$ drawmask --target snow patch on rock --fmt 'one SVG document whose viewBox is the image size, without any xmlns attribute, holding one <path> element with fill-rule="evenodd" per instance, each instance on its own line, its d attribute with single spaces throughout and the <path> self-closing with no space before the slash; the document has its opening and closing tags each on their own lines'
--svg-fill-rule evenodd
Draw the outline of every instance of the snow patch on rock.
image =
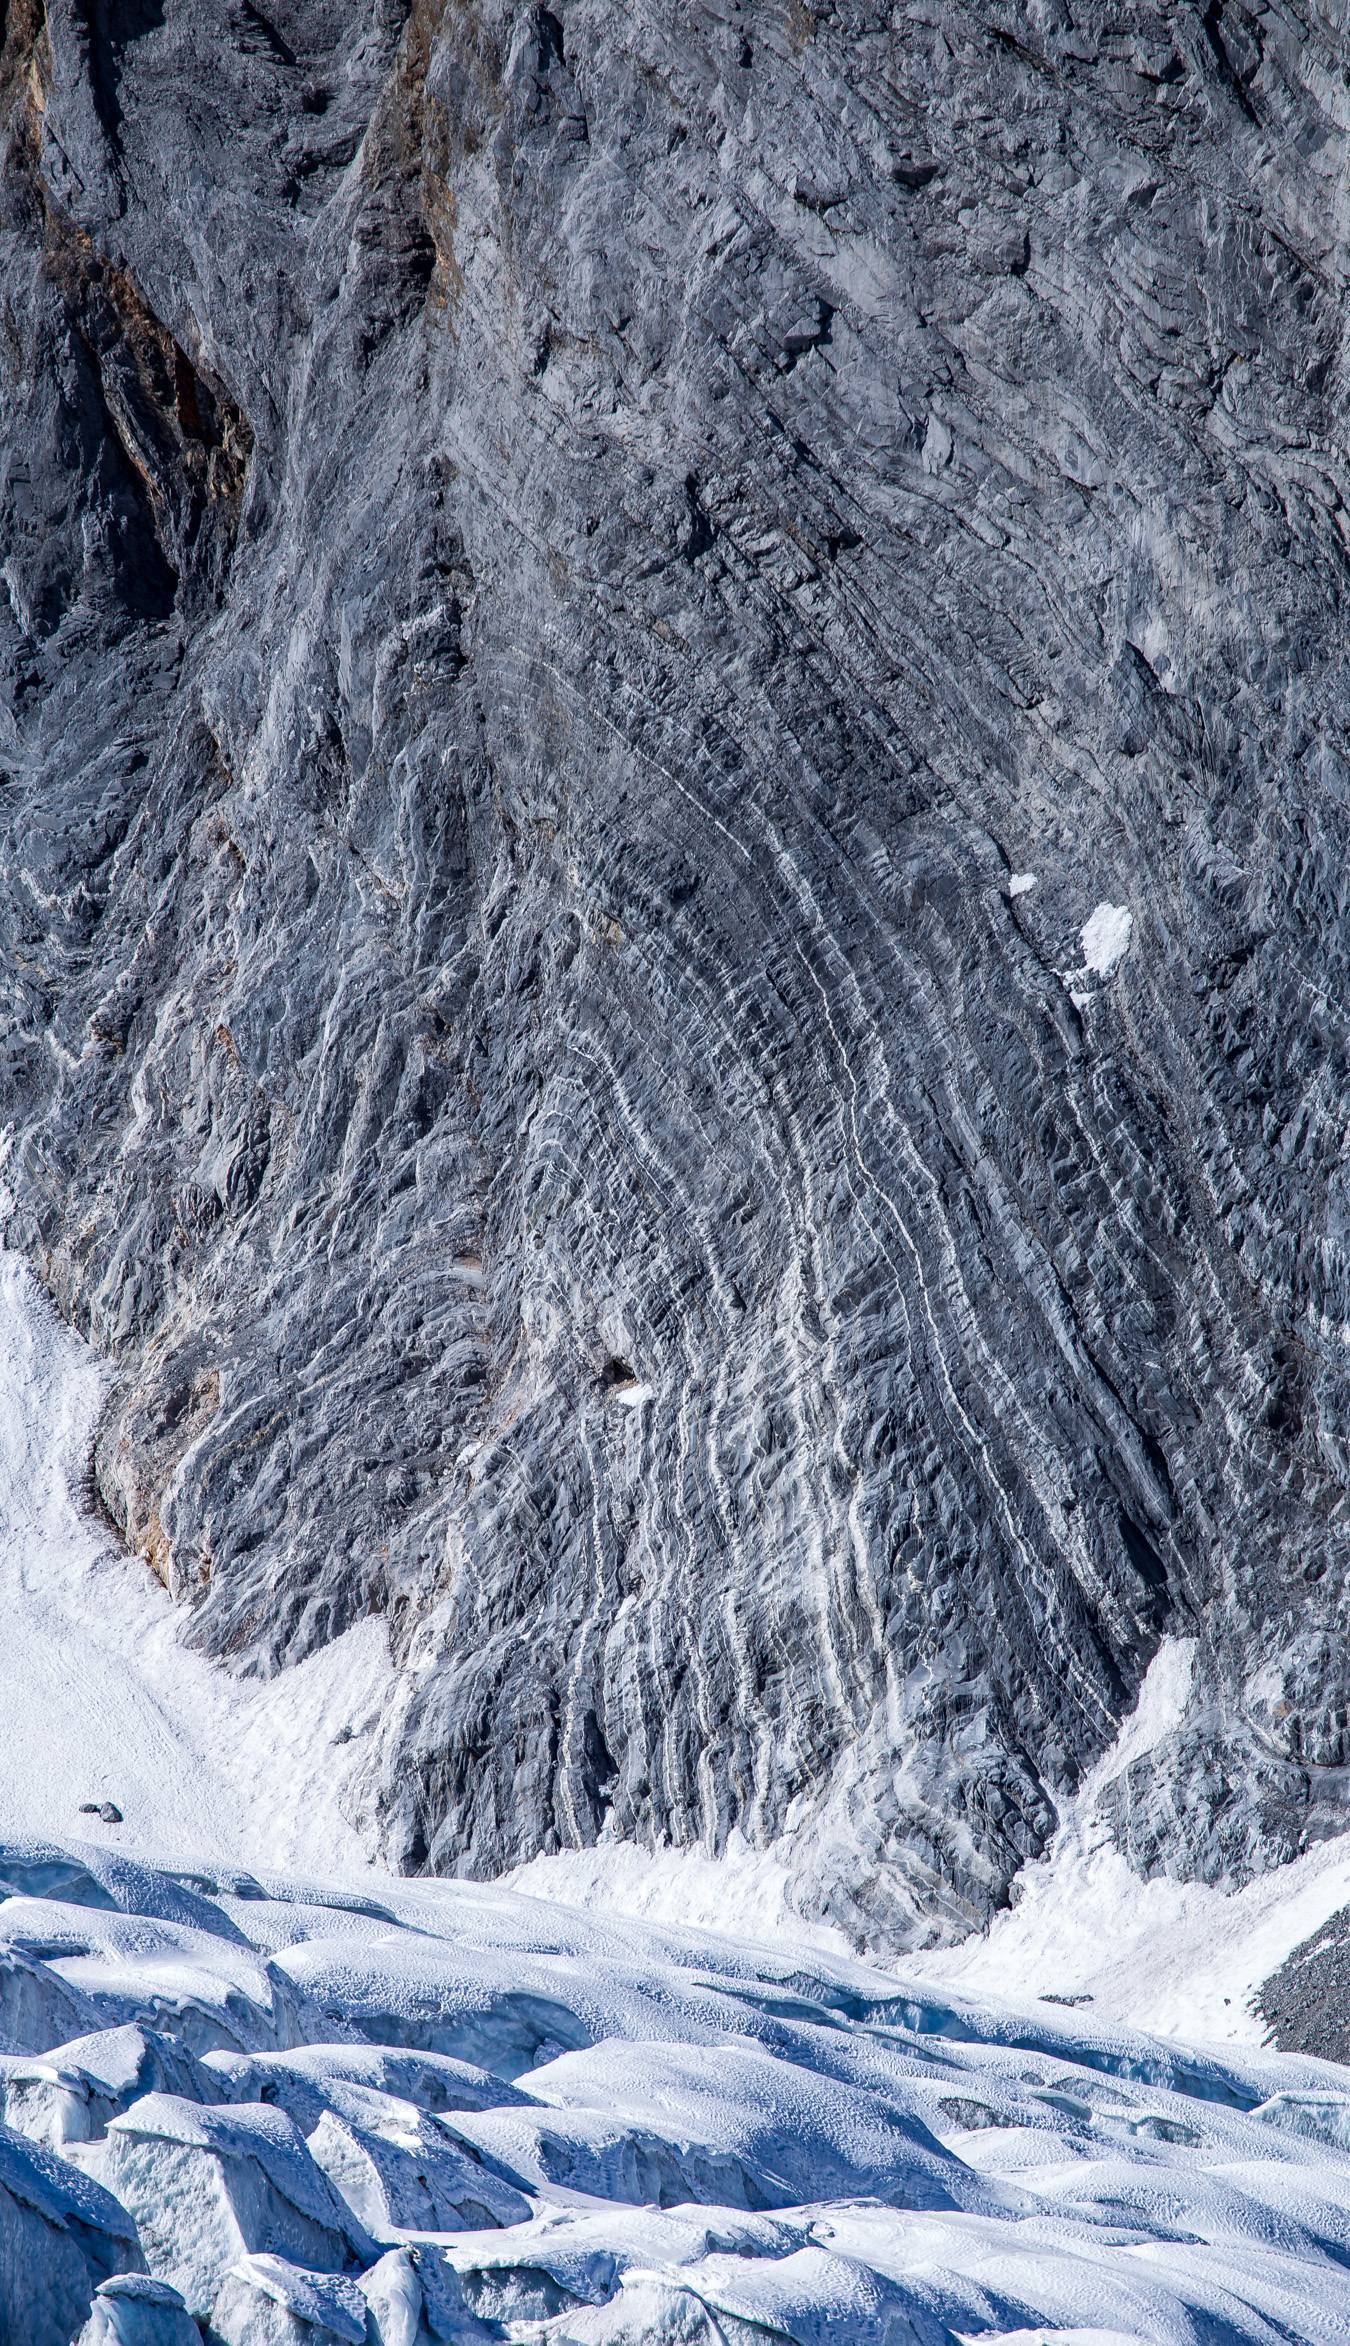
<svg viewBox="0 0 1350 2346">
<path fill-rule="evenodd" d="M 1130 947 L 1133 927 L 1133 914 L 1125 907 L 1102 902 L 1096 906 L 1079 934 L 1084 966 L 1088 971 L 1102 978 L 1110 977 Z"/>
</svg>

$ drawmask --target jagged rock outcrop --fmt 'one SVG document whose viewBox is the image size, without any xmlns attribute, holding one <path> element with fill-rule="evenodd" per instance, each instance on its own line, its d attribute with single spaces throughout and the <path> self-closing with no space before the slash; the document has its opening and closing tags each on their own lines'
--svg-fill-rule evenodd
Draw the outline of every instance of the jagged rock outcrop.
<svg viewBox="0 0 1350 2346">
<path fill-rule="evenodd" d="M 369 1775 L 387 1850 L 402 1863 L 480 1870 L 599 1834 L 790 1842 L 802 1900 L 877 1944 L 961 1930 L 990 1909 L 1127 1707 L 1165 1623 L 1200 1641 L 1189 1717 L 1130 1777 L 1119 1826 L 1138 1864 L 1236 1878 L 1345 1823 L 1346 876 L 1346 78 L 1339 12 L 1309 0 L 1143 7 L 616 2 L 10 0 L 4 54 L 0 916 L 8 1230 L 118 1375 L 95 1466 L 102 1500 L 224 1657 L 270 1668 L 379 1606 L 408 1669 Z"/>
</svg>

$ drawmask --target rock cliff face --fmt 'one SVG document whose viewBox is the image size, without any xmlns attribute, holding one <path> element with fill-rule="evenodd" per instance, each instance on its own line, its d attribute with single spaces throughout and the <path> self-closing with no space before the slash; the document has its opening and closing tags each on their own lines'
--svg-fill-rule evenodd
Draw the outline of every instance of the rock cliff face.
<svg viewBox="0 0 1350 2346">
<path fill-rule="evenodd" d="M 3 59 L 0 856 L 7 1229 L 117 1373 L 95 1469 L 106 1508 L 237 1666 L 275 1667 L 377 1607 L 407 1668 L 367 1779 L 389 1856 L 475 1872 L 598 1835 L 788 1843 L 803 1902 L 880 1946 L 967 1929 L 996 1903 L 1124 1712 L 1166 1623 L 1201 1641 L 1189 1716 L 1128 1780 L 1118 1827 L 1138 1866 L 1239 1877 L 1346 1823 L 1347 884 L 1347 25 L 1337 0 L 1141 4 L 670 0 L 9 0 Z"/>
</svg>

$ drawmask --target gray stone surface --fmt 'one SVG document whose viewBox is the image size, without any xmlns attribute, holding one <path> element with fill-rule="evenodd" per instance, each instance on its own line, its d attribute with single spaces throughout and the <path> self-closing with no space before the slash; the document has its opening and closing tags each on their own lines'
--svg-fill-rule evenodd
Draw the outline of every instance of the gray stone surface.
<svg viewBox="0 0 1350 2346">
<path fill-rule="evenodd" d="M 1346 871 L 1345 12 L 1310 0 L 1145 6 L 574 0 L 554 12 L 492 0 L 9 0 L 0 261 L 0 927 L 7 1232 L 117 1372 L 95 1465 L 102 1501 L 228 1659 L 270 1669 L 379 1607 L 409 1668 L 368 1768 L 371 1809 L 394 1860 L 481 1871 L 610 1829 L 651 1841 L 789 1840 L 802 1903 L 879 1945 L 958 1932 L 990 1910 L 1120 1716 L 1168 1625 L 1201 1640 L 1191 1715 L 1130 1778 L 1120 1831 L 1138 1865 L 1234 1880 L 1345 1823 Z"/>
<path fill-rule="evenodd" d="M 1350 2064 L 1350 1909 L 1342 1909 L 1292 1952 L 1285 1962 L 1261 1985 L 1255 2007 L 1268 2032 L 1268 2041 L 1283 2050 L 1309 2054 L 1324 2060 Z"/>
</svg>

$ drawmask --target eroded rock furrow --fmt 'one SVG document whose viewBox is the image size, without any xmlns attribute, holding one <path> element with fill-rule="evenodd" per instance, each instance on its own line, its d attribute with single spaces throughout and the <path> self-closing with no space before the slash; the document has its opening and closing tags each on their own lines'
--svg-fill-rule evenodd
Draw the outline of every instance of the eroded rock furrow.
<svg viewBox="0 0 1350 2346">
<path fill-rule="evenodd" d="M 95 1460 L 102 1503 L 232 1664 L 271 1670 L 378 1610 L 406 1667 L 366 1774 L 370 1823 L 398 1863 L 481 1872 L 597 1837 L 786 1843 L 801 1902 L 878 1946 L 959 1933 L 989 1914 L 1129 1707 L 1165 1627 L 1199 1641 L 1189 1713 L 1121 1788 L 1118 1827 L 1137 1866 L 1237 1880 L 1346 1823 L 1345 1518 L 1346 557 L 1344 28 L 1311 0 L 1132 10 L 1041 0 L 1012 26 L 987 6 L 361 4 L 82 10 L 54 0 L 6 17 L 0 788 L 6 1228 L 117 1379 Z"/>
</svg>

